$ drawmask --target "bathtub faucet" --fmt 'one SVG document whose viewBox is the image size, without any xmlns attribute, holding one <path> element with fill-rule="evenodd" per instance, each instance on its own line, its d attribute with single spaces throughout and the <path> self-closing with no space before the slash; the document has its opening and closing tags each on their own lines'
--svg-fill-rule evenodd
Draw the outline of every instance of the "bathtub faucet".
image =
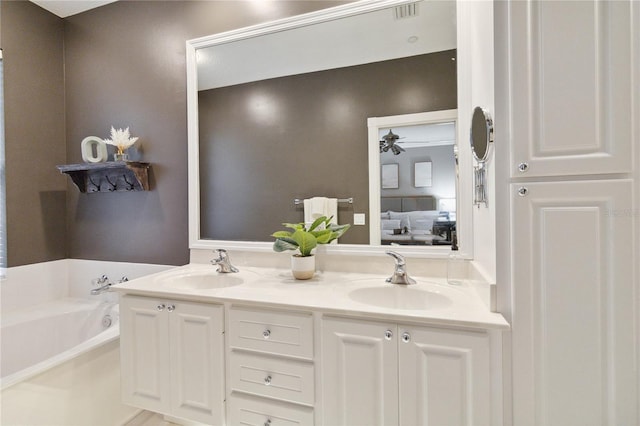
<svg viewBox="0 0 640 426">
<path fill-rule="evenodd" d="M 98 287 L 94 288 L 90 291 L 91 295 L 98 295 L 104 292 L 109 291 L 113 283 L 111 283 L 106 275 L 100 276 L 102 277 L 92 280 L 93 285 Z M 116 283 L 118 284 L 123 283 L 128 281 L 128 277 L 124 276 Z"/>
<path fill-rule="evenodd" d="M 236 267 L 231 264 L 227 251 L 223 249 L 218 249 L 213 251 L 218 254 L 218 258 L 211 260 L 211 264 L 218 266 L 217 272 L 224 273 L 234 273 L 239 271 Z"/>
<path fill-rule="evenodd" d="M 106 291 L 111 287 L 112 283 L 110 283 L 108 277 L 105 275 L 100 276 L 102 277 L 92 280 L 93 285 L 98 287 L 91 289 L 90 294 L 93 295 L 98 295 Z"/>
</svg>

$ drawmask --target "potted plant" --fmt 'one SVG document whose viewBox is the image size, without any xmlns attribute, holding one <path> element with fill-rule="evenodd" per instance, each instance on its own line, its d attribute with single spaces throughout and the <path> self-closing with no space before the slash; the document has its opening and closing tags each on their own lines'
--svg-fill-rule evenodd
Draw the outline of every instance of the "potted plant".
<svg viewBox="0 0 640 426">
<path fill-rule="evenodd" d="M 297 279 L 309 279 L 315 274 L 315 257 L 312 251 L 319 244 L 327 244 L 342 236 L 349 228 L 351 224 L 339 225 L 330 223 L 332 217 L 323 216 L 318 218 L 307 228 L 305 223 L 283 223 L 284 227 L 292 229 L 292 231 L 278 231 L 272 234 L 276 239 L 273 245 L 274 252 L 282 252 L 288 250 L 299 251 L 291 257 L 292 261 L 292 270 L 293 276 Z"/>
</svg>

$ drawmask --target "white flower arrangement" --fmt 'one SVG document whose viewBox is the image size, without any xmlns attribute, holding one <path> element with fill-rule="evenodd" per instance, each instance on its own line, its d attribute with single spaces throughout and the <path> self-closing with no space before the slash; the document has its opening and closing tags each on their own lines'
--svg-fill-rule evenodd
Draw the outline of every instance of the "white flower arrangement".
<svg viewBox="0 0 640 426">
<path fill-rule="evenodd" d="M 112 125 L 111 130 L 111 139 L 104 139 L 104 142 L 117 148 L 119 154 L 123 154 L 125 150 L 131 147 L 138 139 L 138 137 L 130 137 L 129 128 L 124 129 L 115 129 Z"/>
</svg>

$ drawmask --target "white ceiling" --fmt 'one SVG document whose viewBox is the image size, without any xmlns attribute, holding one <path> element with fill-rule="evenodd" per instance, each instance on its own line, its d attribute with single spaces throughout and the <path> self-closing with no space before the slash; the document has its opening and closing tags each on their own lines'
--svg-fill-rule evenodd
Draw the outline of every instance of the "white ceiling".
<svg viewBox="0 0 640 426">
<path fill-rule="evenodd" d="M 401 146 L 406 149 L 447 145 L 452 145 L 455 143 L 456 135 L 455 123 L 445 123 L 427 124 L 407 126 L 398 126 L 390 128 L 379 128 L 379 137 L 381 140 L 390 130 L 401 138 L 396 142 Z"/>
<path fill-rule="evenodd" d="M 456 49 L 456 1 L 418 1 L 417 15 L 401 19 L 395 18 L 394 7 L 345 18 L 216 45 L 197 50 L 198 74 L 198 90 L 205 90 L 272 78 L 369 63 L 447 50 Z"/>
<path fill-rule="evenodd" d="M 62 18 L 70 16 L 95 8 L 117 1 L 118 0 L 31 0 L 32 2 L 54 14 Z"/>
</svg>

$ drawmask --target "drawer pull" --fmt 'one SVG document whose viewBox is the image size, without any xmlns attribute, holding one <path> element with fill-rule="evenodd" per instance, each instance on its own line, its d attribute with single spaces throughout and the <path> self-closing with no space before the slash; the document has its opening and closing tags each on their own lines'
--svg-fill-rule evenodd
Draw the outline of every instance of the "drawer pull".
<svg viewBox="0 0 640 426">
<path fill-rule="evenodd" d="M 269 375 L 270 376 L 265 377 L 264 382 L 265 385 L 267 386 L 271 385 L 272 379 L 273 378 Z"/>
<path fill-rule="evenodd" d="M 271 331 L 268 329 L 267 329 L 263 331 L 263 335 L 264 339 L 268 339 L 270 337 Z"/>
</svg>

